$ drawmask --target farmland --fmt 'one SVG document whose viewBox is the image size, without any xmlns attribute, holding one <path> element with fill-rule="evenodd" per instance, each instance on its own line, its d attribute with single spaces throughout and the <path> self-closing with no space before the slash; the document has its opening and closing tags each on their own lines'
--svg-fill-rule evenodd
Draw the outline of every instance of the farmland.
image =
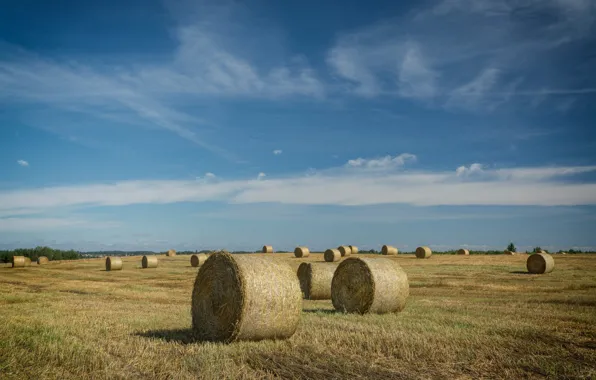
<svg viewBox="0 0 596 380">
<path fill-rule="evenodd" d="M 102 259 L 73 261 L 13 269 L 7 264 L 0 264 L 0 379 L 40 378 L 154 378 L 158 379 L 225 378 L 404 378 L 587 378 L 596 376 L 596 257 L 588 255 L 555 255 L 555 271 L 545 275 L 526 274 L 526 255 L 474 255 L 470 256 L 436 255 L 423 260 L 408 254 L 390 257 L 402 266 L 409 278 L 410 294 L 405 310 L 397 314 L 373 315 L 351 315 L 335 313 L 330 300 L 303 301 L 302 319 L 295 336 L 283 341 L 238 342 L 230 344 L 195 342 L 191 329 L 190 298 L 197 269 L 190 266 L 190 256 L 159 257 L 159 266 L 154 269 L 141 269 L 141 257 L 125 257 L 123 271 L 106 272 Z M 291 254 L 257 254 L 273 260 L 287 261 L 295 270 L 303 261 L 323 261 L 321 253 L 298 259 Z"/>
</svg>

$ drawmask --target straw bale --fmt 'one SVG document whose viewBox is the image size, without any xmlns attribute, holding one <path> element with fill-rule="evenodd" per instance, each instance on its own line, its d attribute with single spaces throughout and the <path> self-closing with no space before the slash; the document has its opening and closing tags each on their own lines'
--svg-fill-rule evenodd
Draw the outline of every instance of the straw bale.
<svg viewBox="0 0 596 380">
<path fill-rule="evenodd" d="M 324 260 L 327 262 L 333 262 L 338 261 L 340 260 L 342 255 L 341 254 L 339 250 L 335 249 L 327 249 L 324 253 Z"/>
<path fill-rule="evenodd" d="M 429 247 L 423 246 L 422 247 L 418 247 L 416 250 L 416 257 L 419 258 L 427 258 L 431 257 L 432 253 L 431 249 Z"/>
<path fill-rule="evenodd" d="M 348 246 L 340 246 L 337 248 L 340 253 L 342 257 L 350 256 L 352 252 L 351 253 L 351 248 Z"/>
<path fill-rule="evenodd" d="M 383 245 L 381 253 L 384 255 L 397 255 L 398 253 L 398 249 L 395 247 L 387 245 Z"/>
<path fill-rule="evenodd" d="M 300 246 L 299 246 L 295 248 L 294 253 L 295 257 L 300 258 L 304 257 L 308 257 L 310 255 L 310 251 L 308 247 Z"/>
<path fill-rule="evenodd" d="M 106 271 L 121 270 L 122 270 L 123 265 L 122 260 L 120 257 L 118 257 L 108 256 L 105 261 Z"/>
<path fill-rule="evenodd" d="M 555 264 L 554 259 L 551 255 L 544 253 L 536 253 L 530 255 L 527 260 L 527 269 L 529 273 L 536 274 L 540 274 L 549 273 L 553 271 Z"/>
<path fill-rule="evenodd" d="M 302 292 L 304 299 L 317 300 L 327 300 L 331 299 L 331 284 L 334 272 L 338 265 L 337 263 L 312 263 L 302 262 L 297 271 L 297 275 L 299 279 Z"/>
<path fill-rule="evenodd" d="M 49 259 L 45 256 L 41 256 L 37 258 L 37 264 L 39 265 L 43 265 L 48 263 L 49 261 Z"/>
<path fill-rule="evenodd" d="M 158 264 L 158 260 L 157 256 L 151 255 L 153 256 L 143 256 L 142 261 L 142 268 L 146 269 L 147 268 L 157 268 Z"/>
<path fill-rule="evenodd" d="M 357 254 L 359 252 L 359 248 L 355 246 L 351 245 L 349 246 L 351 250 L 352 255 L 353 254 Z"/>
<path fill-rule="evenodd" d="M 199 269 L 192 292 L 192 324 L 195 335 L 200 340 L 229 342 L 243 340 L 282 339 L 291 337 L 296 331 L 302 313 L 302 299 L 299 282 L 295 272 L 288 264 L 263 257 L 257 257 L 250 255 L 234 255 L 219 252 L 211 255 Z"/>
<path fill-rule="evenodd" d="M 176 250 L 172 249 L 169 249 L 166 254 L 166 256 L 171 257 L 176 256 Z"/>
<path fill-rule="evenodd" d="M 470 255 L 469 250 L 467 249 L 462 249 L 464 248 L 460 249 L 457 252 L 458 255 Z"/>
<path fill-rule="evenodd" d="M 204 264 L 208 257 L 206 254 L 193 254 L 192 256 L 191 254 L 190 262 L 192 267 L 198 267 Z"/>
<path fill-rule="evenodd" d="M 264 245 L 262 249 L 262 253 L 273 253 L 273 248 L 272 246 Z"/>
<path fill-rule="evenodd" d="M 12 266 L 13 268 L 20 267 L 25 267 L 26 265 L 26 261 L 24 256 L 13 256 L 12 261 Z"/>
<path fill-rule="evenodd" d="M 354 258 L 345 259 L 338 267 L 333 277 L 331 286 L 332 302 L 336 310 L 344 312 L 365 314 L 366 313 L 381 313 L 398 312 L 404 309 L 409 293 L 409 285 L 407 275 L 395 261 L 385 258 Z"/>
</svg>

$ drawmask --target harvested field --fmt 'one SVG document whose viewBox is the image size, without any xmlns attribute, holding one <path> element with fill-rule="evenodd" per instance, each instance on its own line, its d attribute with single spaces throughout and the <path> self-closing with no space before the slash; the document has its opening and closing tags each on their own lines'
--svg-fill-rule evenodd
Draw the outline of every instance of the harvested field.
<svg viewBox="0 0 596 380">
<path fill-rule="evenodd" d="M 0 379 L 40 379 L 131 378 L 135 379 L 254 378 L 359 378 L 394 379 L 453 378 L 596 378 L 596 255 L 555 255 L 556 269 L 551 273 L 539 275 L 527 274 L 526 255 L 433 255 L 431 260 L 417 260 L 412 253 L 381 258 L 396 261 L 408 275 L 411 293 L 404 309 L 399 313 L 361 315 L 336 313 L 330 300 L 303 301 L 303 310 L 297 332 L 290 339 L 226 344 L 200 342 L 193 337 L 191 327 L 191 294 L 198 268 L 190 267 L 187 255 L 173 256 L 153 270 L 140 269 L 140 256 L 123 258 L 122 271 L 106 272 L 103 259 L 46 264 L 14 269 L 8 264 L 0 266 Z M 296 259 L 293 253 L 253 255 L 287 263 L 295 272 L 301 262 L 323 262 L 322 253 L 311 253 L 308 258 Z M 380 257 L 360 253 L 358 257 Z"/>
</svg>

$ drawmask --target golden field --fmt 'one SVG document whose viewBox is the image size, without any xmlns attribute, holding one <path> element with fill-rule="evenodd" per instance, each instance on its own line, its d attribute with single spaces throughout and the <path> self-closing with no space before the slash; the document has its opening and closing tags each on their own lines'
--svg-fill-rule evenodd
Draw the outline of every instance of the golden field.
<svg viewBox="0 0 596 380">
<path fill-rule="evenodd" d="M 339 379 L 357 378 L 394 379 L 563 378 L 596 378 L 596 255 L 555 255 L 555 271 L 545 275 L 526 275 L 526 254 L 514 255 L 434 255 L 428 259 L 417 259 L 412 255 L 392 256 L 409 275 L 410 295 L 405 310 L 398 314 L 372 315 L 351 315 L 335 313 L 330 301 L 303 301 L 302 319 L 296 335 L 285 341 L 240 342 L 228 344 L 198 342 L 192 339 L 190 305 L 192 287 L 198 268 L 190 267 L 190 256 L 160 257 L 157 269 L 141 269 L 141 257 L 125 257 L 123 271 L 105 272 L 103 259 L 64 262 L 14 269 L 0 264 L 0 379 L 159 379 L 290 378 Z M 322 261 L 322 253 L 299 259 L 290 254 L 255 254 L 289 262 L 296 270 L 302 261 Z"/>
</svg>

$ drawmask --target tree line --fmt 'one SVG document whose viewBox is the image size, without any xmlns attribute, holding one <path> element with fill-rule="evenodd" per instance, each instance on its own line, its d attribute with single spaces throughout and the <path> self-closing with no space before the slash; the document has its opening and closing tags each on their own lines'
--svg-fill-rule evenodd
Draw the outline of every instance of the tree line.
<svg viewBox="0 0 596 380">
<path fill-rule="evenodd" d="M 34 248 L 20 248 L 12 250 L 0 250 L 0 262 L 7 263 L 12 261 L 13 256 L 22 256 L 30 258 L 32 261 L 36 261 L 39 257 L 43 256 L 47 257 L 50 261 L 57 260 L 74 260 L 82 258 L 80 252 L 73 250 L 61 250 L 43 246 L 39 246 Z"/>
</svg>

